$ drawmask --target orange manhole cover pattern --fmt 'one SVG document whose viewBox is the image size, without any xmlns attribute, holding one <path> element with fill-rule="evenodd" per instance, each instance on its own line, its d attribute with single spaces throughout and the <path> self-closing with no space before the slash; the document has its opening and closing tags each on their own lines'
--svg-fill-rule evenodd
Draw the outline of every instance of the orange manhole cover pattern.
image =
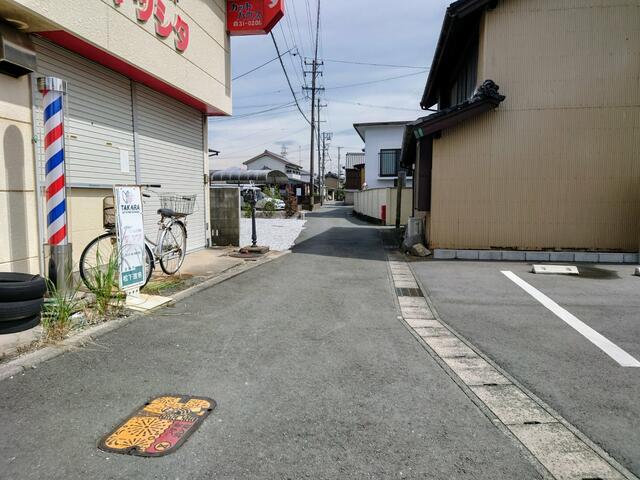
<svg viewBox="0 0 640 480">
<path fill-rule="evenodd" d="M 174 395 L 167 395 L 152 399 L 102 439 L 97 447 L 104 451 L 148 457 L 162 456 L 174 452 L 199 427 L 202 422 L 216 406 L 215 401 L 209 398 Z"/>
</svg>

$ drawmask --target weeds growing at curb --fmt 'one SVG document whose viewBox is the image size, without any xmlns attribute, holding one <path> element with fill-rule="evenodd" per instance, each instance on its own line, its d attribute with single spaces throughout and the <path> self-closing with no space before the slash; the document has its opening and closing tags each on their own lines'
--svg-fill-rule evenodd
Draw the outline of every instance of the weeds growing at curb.
<svg viewBox="0 0 640 480">
<path fill-rule="evenodd" d="M 49 296 L 45 301 L 41 317 L 41 322 L 46 340 L 55 341 L 63 339 L 72 326 L 72 316 L 76 313 L 81 310 L 80 302 L 77 298 L 77 294 L 79 289 L 79 282 L 75 282 L 72 274 L 67 284 L 71 286 L 66 293 L 60 290 L 48 279 L 46 279 L 48 286 Z"/>
<path fill-rule="evenodd" d="M 95 295 L 95 304 L 97 312 L 100 316 L 107 316 L 113 308 L 117 312 L 122 308 L 125 298 L 125 294 L 118 289 L 118 264 L 119 262 L 117 250 L 113 250 L 108 260 L 103 264 L 100 252 L 96 252 L 96 264 L 101 266 L 88 272 L 87 286 L 91 292 Z"/>
<path fill-rule="evenodd" d="M 154 295 L 159 295 L 167 291 L 172 291 L 186 283 L 186 278 L 190 278 L 190 276 L 184 277 L 181 275 L 177 276 L 172 276 L 166 277 L 152 278 L 147 285 L 143 288 L 142 292 L 147 294 Z"/>
</svg>

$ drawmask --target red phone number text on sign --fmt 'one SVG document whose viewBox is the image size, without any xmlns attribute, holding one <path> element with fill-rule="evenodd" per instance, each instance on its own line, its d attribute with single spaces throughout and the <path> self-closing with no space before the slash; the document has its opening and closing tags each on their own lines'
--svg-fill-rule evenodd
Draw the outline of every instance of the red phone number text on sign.
<svg viewBox="0 0 640 480">
<path fill-rule="evenodd" d="M 172 22 L 168 17 L 165 0 L 131 0 L 137 4 L 136 13 L 137 20 L 143 23 L 147 22 L 153 17 L 155 21 L 155 30 L 156 34 L 163 38 L 167 38 L 173 33 L 175 37 L 175 48 L 179 51 L 185 51 L 189 44 L 189 25 L 179 14 L 175 14 Z M 114 0 L 114 5 L 119 6 L 123 4 L 126 0 Z M 176 5 L 177 0 L 169 0 Z"/>
</svg>

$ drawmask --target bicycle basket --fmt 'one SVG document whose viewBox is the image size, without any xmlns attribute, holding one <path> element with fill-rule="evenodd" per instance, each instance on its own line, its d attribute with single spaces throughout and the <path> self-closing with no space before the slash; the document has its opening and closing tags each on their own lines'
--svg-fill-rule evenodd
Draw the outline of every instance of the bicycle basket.
<svg viewBox="0 0 640 480">
<path fill-rule="evenodd" d="M 106 228 L 111 228 L 115 227 L 116 220 L 115 219 L 115 200 L 114 196 L 108 196 L 103 198 L 103 226 Z"/>
<path fill-rule="evenodd" d="M 195 203 L 197 195 L 190 195 L 170 194 L 161 194 L 160 199 L 161 207 L 174 211 L 177 215 L 182 216 L 191 215 L 194 211 Z"/>
</svg>

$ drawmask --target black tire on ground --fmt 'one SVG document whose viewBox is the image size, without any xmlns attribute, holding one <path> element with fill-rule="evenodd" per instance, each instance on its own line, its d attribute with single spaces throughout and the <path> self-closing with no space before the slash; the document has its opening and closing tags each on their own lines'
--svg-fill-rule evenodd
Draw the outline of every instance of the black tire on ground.
<svg viewBox="0 0 640 480">
<path fill-rule="evenodd" d="M 28 330 L 35 327 L 40 323 L 41 319 L 40 313 L 39 314 L 27 319 L 5 322 L 0 322 L 0 335 L 17 333 Z"/>
<path fill-rule="evenodd" d="M 14 273 L 2 272 L 0 275 L 0 302 L 13 302 L 27 300 L 31 300 L 43 297 L 46 289 L 45 280 L 38 275 L 19 273 Z"/>
<path fill-rule="evenodd" d="M 0 324 L 5 322 L 20 321 L 34 317 L 34 315 L 39 315 L 42 309 L 44 298 L 37 299 L 13 302 L 0 302 Z"/>
</svg>

